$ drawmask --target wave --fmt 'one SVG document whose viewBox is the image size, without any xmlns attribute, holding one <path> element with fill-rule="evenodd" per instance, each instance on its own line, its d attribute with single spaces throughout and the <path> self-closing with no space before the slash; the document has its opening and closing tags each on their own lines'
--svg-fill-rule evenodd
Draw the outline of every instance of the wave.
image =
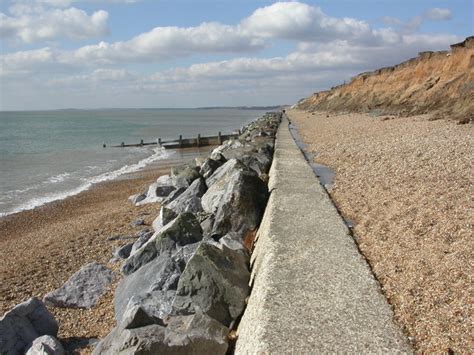
<svg viewBox="0 0 474 355">
<path fill-rule="evenodd" d="M 40 197 L 34 198 L 10 211 L 6 212 L 0 212 L 0 217 L 2 217 L 26 210 L 30 210 L 50 202 L 61 200 L 89 189 L 94 184 L 114 179 L 122 175 L 138 171 L 150 164 L 156 161 L 166 159 L 173 155 L 175 151 L 162 148 L 155 148 L 152 155 L 143 159 L 136 163 L 130 165 L 126 165 L 119 169 L 109 172 L 103 173 L 97 176 L 88 178 L 83 178 L 83 184 L 73 189 L 60 192 L 47 194 Z M 62 181 L 70 174 L 65 173 L 50 178 L 48 181 L 54 183 Z"/>
<path fill-rule="evenodd" d="M 64 173 L 48 178 L 48 180 L 43 183 L 56 183 L 61 182 L 65 180 L 67 180 L 65 179 L 71 175 L 72 174 L 66 173 Z"/>
</svg>

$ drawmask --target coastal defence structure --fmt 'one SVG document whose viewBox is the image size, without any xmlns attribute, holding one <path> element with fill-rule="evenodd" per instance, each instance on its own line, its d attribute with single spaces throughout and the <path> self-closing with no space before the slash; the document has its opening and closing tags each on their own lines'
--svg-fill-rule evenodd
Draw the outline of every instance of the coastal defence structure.
<svg viewBox="0 0 474 355">
<path fill-rule="evenodd" d="M 238 327 L 238 337 L 235 354 L 260 353 L 277 353 L 352 352 L 361 353 L 412 352 L 411 344 L 393 320 L 393 313 L 366 261 L 360 253 L 343 220 L 292 137 L 285 117 L 278 130 L 273 162 L 270 172 L 269 189 L 271 193 L 259 231 L 251 261 L 252 269 L 252 289 L 246 310 Z"/>
<path fill-rule="evenodd" d="M 153 142 L 144 142 L 142 139 L 140 143 L 134 144 L 126 144 L 123 142 L 119 145 L 115 145 L 111 147 L 138 147 L 152 145 L 157 145 L 167 149 L 187 148 L 194 147 L 200 147 L 214 145 L 221 145 L 225 141 L 230 139 L 237 138 L 240 134 L 240 130 L 238 133 L 232 134 L 223 134 L 219 131 L 217 136 L 201 136 L 199 133 L 196 138 L 183 138 L 181 134 L 178 139 L 174 140 L 163 140 L 160 138 Z"/>
</svg>

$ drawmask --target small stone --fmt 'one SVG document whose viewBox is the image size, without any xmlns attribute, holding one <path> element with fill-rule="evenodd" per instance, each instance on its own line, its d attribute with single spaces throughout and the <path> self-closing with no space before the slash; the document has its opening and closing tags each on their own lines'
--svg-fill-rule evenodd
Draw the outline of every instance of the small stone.
<svg viewBox="0 0 474 355">
<path fill-rule="evenodd" d="M 31 346 L 26 353 L 26 355 L 62 355 L 66 353 L 61 343 L 55 338 L 49 335 L 43 335 L 43 336 L 36 338 L 33 342 Z"/>
</svg>

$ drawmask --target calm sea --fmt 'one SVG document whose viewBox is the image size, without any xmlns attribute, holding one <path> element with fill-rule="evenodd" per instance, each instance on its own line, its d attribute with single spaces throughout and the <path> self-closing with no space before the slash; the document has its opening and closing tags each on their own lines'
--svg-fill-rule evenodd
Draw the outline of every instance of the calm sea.
<svg viewBox="0 0 474 355">
<path fill-rule="evenodd" d="M 180 133 L 185 137 L 194 137 L 199 133 L 203 135 L 216 135 L 218 131 L 230 133 L 263 114 L 263 111 L 255 110 L 221 109 L 119 109 L 117 110 L 79 110 L 0 112 L 0 216 L 31 208 L 81 192 L 98 182 L 112 179 L 125 173 L 139 170 L 150 163 L 170 156 L 174 151 L 164 151 L 154 146 L 147 148 L 110 148 L 110 145 L 124 143 L 137 143 L 142 139 L 155 142 L 158 137 L 165 139 L 176 139 Z M 106 149 L 102 148 L 103 142 L 107 145 Z"/>
</svg>

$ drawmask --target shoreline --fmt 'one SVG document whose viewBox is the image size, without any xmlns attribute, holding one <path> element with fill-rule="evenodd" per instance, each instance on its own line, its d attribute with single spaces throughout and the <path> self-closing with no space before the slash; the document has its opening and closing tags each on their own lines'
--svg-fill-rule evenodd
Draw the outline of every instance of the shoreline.
<svg viewBox="0 0 474 355">
<path fill-rule="evenodd" d="M 208 147 L 183 149 L 169 158 L 156 161 L 138 171 L 125 174 L 111 180 L 95 184 L 87 190 L 61 200 L 54 201 L 35 208 L 0 217 L 0 256 L 3 261 L 0 267 L 0 313 L 3 314 L 17 304 L 35 296 L 41 299 L 46 293 L 59 287 L 74 273 L 89 262 L 96 261 L 116 271 L 119 264 L 109 264 L 113 252 L 117 247 L 128 242 L 123 240 L 110 241 L 106 239 L 115 235 L 135 235 L 138 231 L 148 228 L 159 213 L 160 203 L 154 203 L 136 207 L 127 200 L 129 196 L 146 190 L 151 182 L 155 181 L 159 176 L 169 173 L 171 167 L 208 153 L 215 147 Z M 49 308 L 60 323 L 60 338 L 67 341 L 71 337 L 96 338 L 105 336 L 115 323 L 112 298 L 114 283 L 96 306 L 89 310 L 60 308 Z M 138 218 L 143 218 L 146 224 L 135 228 L 129 224 Z"/>
<path fill-rule="evenodd" d="M 468 261 L 473 259 L 472 223 L 469 212 L 472 179 L 467 175 L 472 169 L 472 126 L 460 125 L 448 120 L 431 120 L 428 115 L 390 119 L 354 113 L 342 114 L 288 110 L 290 115 L 315 162 L 328 166 L 336 172 L 334 184 L 328 192 L 344 218 L 355 221 L 352 232 L 360 250 L 369 263 L 394 311 L 395 319 L 409 336 L 417 352 L 465 352 L 474 347 L 470 333 L 469 278 Z"/>
</svg>

